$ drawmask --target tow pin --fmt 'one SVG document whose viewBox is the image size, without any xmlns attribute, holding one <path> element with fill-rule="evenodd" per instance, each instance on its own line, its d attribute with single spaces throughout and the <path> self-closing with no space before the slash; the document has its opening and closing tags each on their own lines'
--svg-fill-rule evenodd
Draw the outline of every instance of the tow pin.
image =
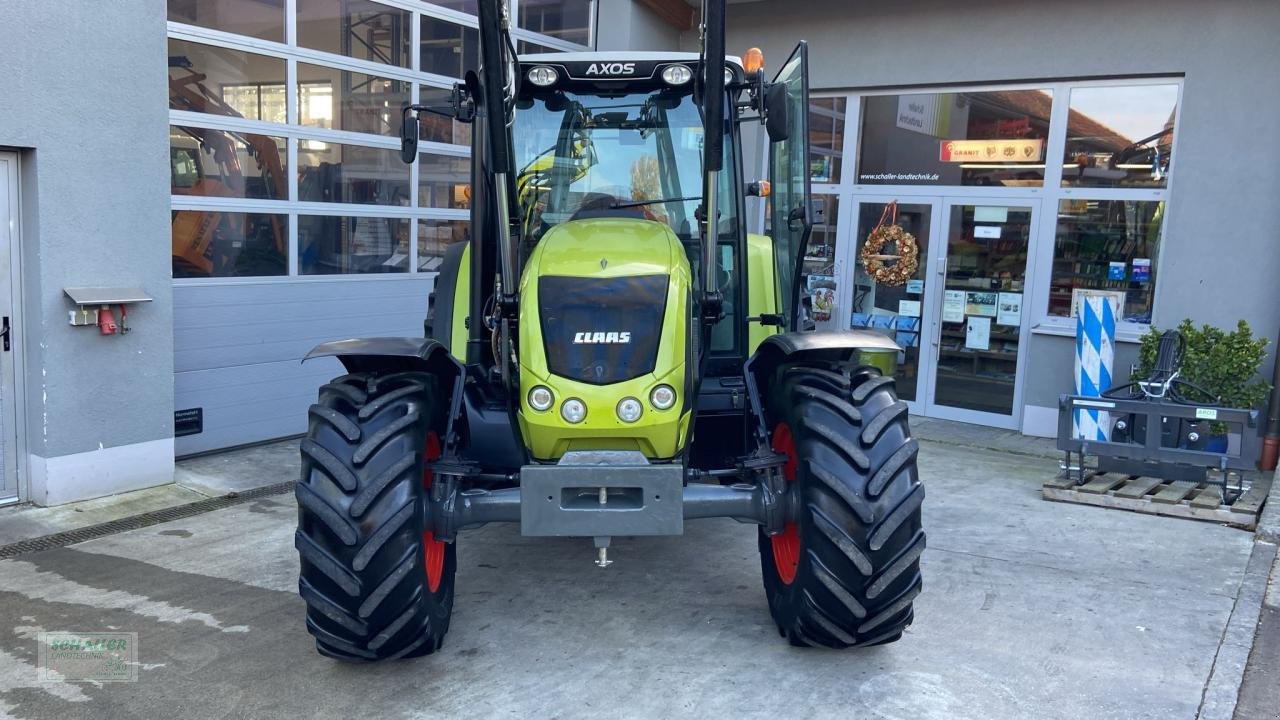
<svg viewBox="0 0 1280 720">
<path fill-rule="evenodd" d="M 594 541 L 597 551 L 597 559 L 594 564 L 601 568 L 604 568 L 613 563 L 607 558 L 607 550 L 611 538 L 608 536 L 595 536 Z M 604 490 L 602 488 L 601 492 L 603 497 Z"/>
</svg>

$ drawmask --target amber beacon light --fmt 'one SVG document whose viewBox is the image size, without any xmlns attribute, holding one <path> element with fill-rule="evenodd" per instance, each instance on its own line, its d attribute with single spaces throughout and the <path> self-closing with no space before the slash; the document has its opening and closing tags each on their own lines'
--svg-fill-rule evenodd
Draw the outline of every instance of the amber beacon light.
<svg viewBox="0 0 1280 720">
<path fill-rule="evenodd" d="M 743 67 L 746 74 L 751 75 L 761 71 L 764 67 L 764 56 L 761 50 L 755 46 L 747 50 L 743 57 Z"/>
</svg>

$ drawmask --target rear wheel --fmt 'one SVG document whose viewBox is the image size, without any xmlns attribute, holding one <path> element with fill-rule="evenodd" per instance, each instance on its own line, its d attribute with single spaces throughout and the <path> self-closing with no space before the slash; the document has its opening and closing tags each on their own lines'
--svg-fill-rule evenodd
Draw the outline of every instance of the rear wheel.
<svg viewBox="0 0 1280 720">
<path fill-rule="evenodd" d="M 783 473 L 800 506 L 798 519 L 776 536 L 758 535 L 763 573 L 771 613 L 782 635 L 795 645 L 841 647 L 877 645 L 897 640 L 913 618 L 912 602 L 922 587 L 918 560 L 925 546 L 920 507 L 925 493 L 916 469 L 917 446 L 907 427 L 907 406 L 896 397 L 892 380 L 867 367 L 852 371 L 823 363 L 799 363 L 782 368 L 765 414 L 772 426 L 772 447 L 789 458 Z"/>
<path fill-rule="evenodd" d="M 422 499 L 433 479 L 424 462 L 439 456 L 443 413 L 434 378 L 426 373 L 409 372 L 388 374 L 362 373 L 340 377 L 321 388 L 318 403 L 311 407 L 308 435 L 302 442 L 302 475 L 296 491 L 299 504 L 299 526 L 294 539 L 301 558 L 300 592 L 307 605 L 307 626 L 322 654 L 344 660 L 366 661 L 428 654 L 439 648 L 449 623 L 454 596 L 455 546 L 438 541 L 423 528 Z"/>
</svg>

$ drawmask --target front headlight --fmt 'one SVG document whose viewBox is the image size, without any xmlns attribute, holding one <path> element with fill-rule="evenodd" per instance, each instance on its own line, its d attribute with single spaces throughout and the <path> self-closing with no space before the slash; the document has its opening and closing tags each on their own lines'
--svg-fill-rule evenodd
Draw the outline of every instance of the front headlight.
<svg viewBox="0 0 1280 720">
<path fill-rule="evenodd" d="M 527 76 L 528 80 L 533 84 L 540 87 L 547 87 L 554 84 L 558 78 L 558 74 L 556 70 L 547 66 L 535 66 L 528 71 Z"/>
<path fill-rule="evenodd" d="M 633 423 L 640 419 L 642 412 L 642 406 L 639 400 L 633 397 L 626 397 L 619 402 L 616 409 L 618 418 L 624 422 L 629 423 Z"/>
<path fill-rule="evenodd" d="M 541 411 L 545 411 L 551 408 L 554 402 L 554 397 L 550 389 L 544 386 L 539 385 L 530 390 L 528 396 L 528 403 L 534 410 Z"/>
<path fill-rule="evenodd" d="M 687 67 L 683 65 L 672 65 L 663 69 L 661 75 L 664 81 L 671 85 L 682 85 L 688 83 L 692 78 L 692 71 Z"/>
<path fill-rule="evenodd" d="M 562 418 L 566 421 L 572 424 L 576 424 L 580 423 L 585 419 L 586 413 L 586 408 L 584 403 L 580 400 L 576 398 L 571 398 L 564 401 L 560 410 Z"/>
<path fill-rule="evenodd" d="M 662 410 L 670 409 L 675 404 L 676 396 L 674 389 L 667 385 L 659 385 L 652 390 L 650 397 L 651 404 L 655 409 Z"/>
</svg>

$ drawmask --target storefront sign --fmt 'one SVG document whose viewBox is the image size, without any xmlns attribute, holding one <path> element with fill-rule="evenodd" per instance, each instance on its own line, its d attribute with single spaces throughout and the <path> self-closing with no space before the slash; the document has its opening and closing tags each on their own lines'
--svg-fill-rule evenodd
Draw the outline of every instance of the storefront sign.
<svg viewBox="0 0 1280 720">
<path fill-rule="evenodd" d="M 919 279 L 912 279 L 907 281 L 906 286 L 906 292 L 909 294 L 922 294 L 924 287 L 924 281 Z"/>
<path fill-rule="evenodd" d="M 956 323 L 964 322 L 965 312 L 965 292 L 958 290 L 946 290 L 944 294 L 944 299 L 942 315 L 943 322 Z"/>
<path fill-rule="evenodd" d="M 913 317 L 919 317 L 921 313 L 921 302 L 916 300 L 899 300 L 898 313 L 900 316 Z"/>
<path fill-rule="evenodd" d="M 998 303 L 997 318 L 996 322 L 1000 325 L 1017 326 L 1020 324 L 1022 297 L 1022 293 L 1010 293 L 1000 292 Z"/>
<path fill-rule="evenodd" d="M 1001 236 L 1001 227 L 996 225 L 974 225 L 974 237 L 986 239 L 999 239 Z"/>
<path fill-rule="evenodd" d="M 945 136 L 949 119 L 949 110 L 951 103 L 952 93 L 934 94 L 902 95 L 898 97 L 898 106 L 895 125 L 899 128 L 935 137 Z M 938 111 L 941 104 L 942 112 Z"/>
<path fill-rule="evenodd" d="M 1126 301 L 1126 291 L 1120 291 L 1080 288 L 1073 288 L 1072 293 L 1070 316 L 1075 317 L 1079 316 L 1080 308 L 1084 298 L 1091 297 L 1101 297 L 1106 299 L 1112 306 L 1113 315 L 1117 318 L 1122 317 L 1122 311 Z"/>
<path fill-rule="evenodd" d="M 1039 162 L 1043 161 L 1044 141 L 1039 139 L 1001 139 L 997 140 L 942 140 L 939 144 L 939 161 L 944 162 L 973 162 L 998 163 L 1021 162 Z"/>
</svg>

